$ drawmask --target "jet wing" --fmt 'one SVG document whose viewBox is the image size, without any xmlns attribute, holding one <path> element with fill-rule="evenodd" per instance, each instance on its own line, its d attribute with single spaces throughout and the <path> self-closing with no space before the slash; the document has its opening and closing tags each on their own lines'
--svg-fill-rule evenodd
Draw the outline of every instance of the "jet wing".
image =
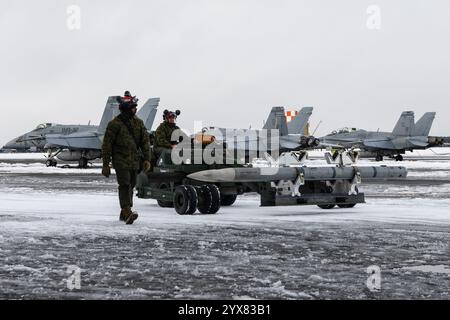
<svg viewBox="0 0 450 320">
<path fill-rule="evenodd" d="M 367 139 L 363 141 L 363 147 L 364 147 L 372 149 L 382 149 L 395 150 L 397 149 L 393 143 L 389 140 L 385 139 Z"/>
<path fill-rule="evenodd" d="M 47 143 L 46 147 L 55 147 L 62 148 L 75 149 L 88 150 L 86 149 L 95 150 L 101 150 L 101 141 L 99 135 L 95 132 L 84 132 L 80 133 L 76 133 L 68 135 L 46 135 Z"/>
<path fill-rule="evenodd" d="M 424 147 L 424 148 L 428 146 L 429 142 L 428 141 L 428 137 L 412 137 L 407 140 L 413 145 L 417 147 Z"/>
<path fill-rule="evenodd" d="M 337 144 L 333 144 L 321 142 L 320 143 L 315 149 L 324 149 L 328 148 L 337 149 L 348 149 L 345 146 Z"/>
</svg>

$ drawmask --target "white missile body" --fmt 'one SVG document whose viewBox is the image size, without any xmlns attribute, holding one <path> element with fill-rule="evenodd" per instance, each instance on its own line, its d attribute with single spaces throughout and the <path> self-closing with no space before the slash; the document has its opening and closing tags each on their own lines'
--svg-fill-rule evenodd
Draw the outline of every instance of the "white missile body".
<svg viewBox="0 0 450 320">
<path fill-rule="evenodd" d="M 285 180 L 295 180 L 301 175 L 305 181 L 338 180 L 352 180 L 357 174 L 362 179 L 382 179 L 405 178 L 407 175 L 407 168 L 399 166 L 303 166 L 299 167 L 284 167 L 250 168 L 231 168 L 201 171 L 190 174 L 188 178 L 199 181 L 211 183 L 228 182 L 265 182 Z"/>
</svg>

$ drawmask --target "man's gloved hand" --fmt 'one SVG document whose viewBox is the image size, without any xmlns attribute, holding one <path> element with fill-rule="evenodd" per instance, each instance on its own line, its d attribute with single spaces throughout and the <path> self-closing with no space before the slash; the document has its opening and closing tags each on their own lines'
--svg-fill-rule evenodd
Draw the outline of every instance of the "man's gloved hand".
<svg viewBox="0 0 450 320">
<path fill-rule="evenodd" d="M 144 160 L 143 163 L 143 170 L 145 173 L 149 171 L 151 167 L 151 165 L 150 161 L 146 160 Z"/>
<path fill-rule="evenodd" d="M 104 164 L 102 168 L 102 175 L 106 177 L 107 179 L 110 176 L 111 172 L 110 166 L 106 164 Z"/>
</svg>

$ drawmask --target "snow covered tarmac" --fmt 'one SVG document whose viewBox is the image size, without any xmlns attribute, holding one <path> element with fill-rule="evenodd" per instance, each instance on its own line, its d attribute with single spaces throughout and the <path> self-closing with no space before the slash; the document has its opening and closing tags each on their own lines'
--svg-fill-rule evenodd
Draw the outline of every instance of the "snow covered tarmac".
<svg viewBox="0 0 450 320">
<path fill-rule="evenodd" d="M 217 215 L 178 216 L 173 209 L 159 208 L 154 200 L 135 199 L 135 207 L 141 215 L 134 225 L 127 226 L 119 222 L 115 179 L 103 179 L 98 167 L 88 170 L 49 168 L 37 163 L 12 163 L 5 161 L 0 166 L 0 298 L 159 298 L 176 299 L 211 298 L 228 299 L 251 298 L 302 299 L 389 298 L 427 298 L 448 299 L 450 290 L 450 161 L 405 161 L 405 165 L 410 168 L 410 177 L 405 181 L 392 181 L 381 184 L 363 184 L 368 203 L 349 209 L 322 210 L 316 207 L 259 207 L 258 198 L 253 195 L 241 197 L 234 206 L 222 208 Z M 372 293 L 367 287 L 367 268 L 374 265 L 381 268 L 381 291 Z M 78 266 L 81 271 L 81 289 L 67 289 L 67 266 Z"/>
</svg>

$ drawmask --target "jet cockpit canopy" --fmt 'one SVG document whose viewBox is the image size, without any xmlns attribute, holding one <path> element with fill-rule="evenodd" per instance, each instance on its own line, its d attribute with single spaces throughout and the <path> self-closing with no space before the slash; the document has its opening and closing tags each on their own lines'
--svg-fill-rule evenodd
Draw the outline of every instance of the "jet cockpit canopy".
<svg viewBox="0 0 450 320">
<path fill-rule="evenodd" d="M 42 123 L 44 124 L 39 124 L 33 131 L 41 130 L 49 127 L 53 125 L 52 123 Z"/>
<path fill-rule="evenodd" d="M 332 134 L 333 135 L 345 133 L 350 133 L 358 130 L 357 128 L 346 127 L 336 130 L 332 131 L 331 135 Z"/>
</svg>

